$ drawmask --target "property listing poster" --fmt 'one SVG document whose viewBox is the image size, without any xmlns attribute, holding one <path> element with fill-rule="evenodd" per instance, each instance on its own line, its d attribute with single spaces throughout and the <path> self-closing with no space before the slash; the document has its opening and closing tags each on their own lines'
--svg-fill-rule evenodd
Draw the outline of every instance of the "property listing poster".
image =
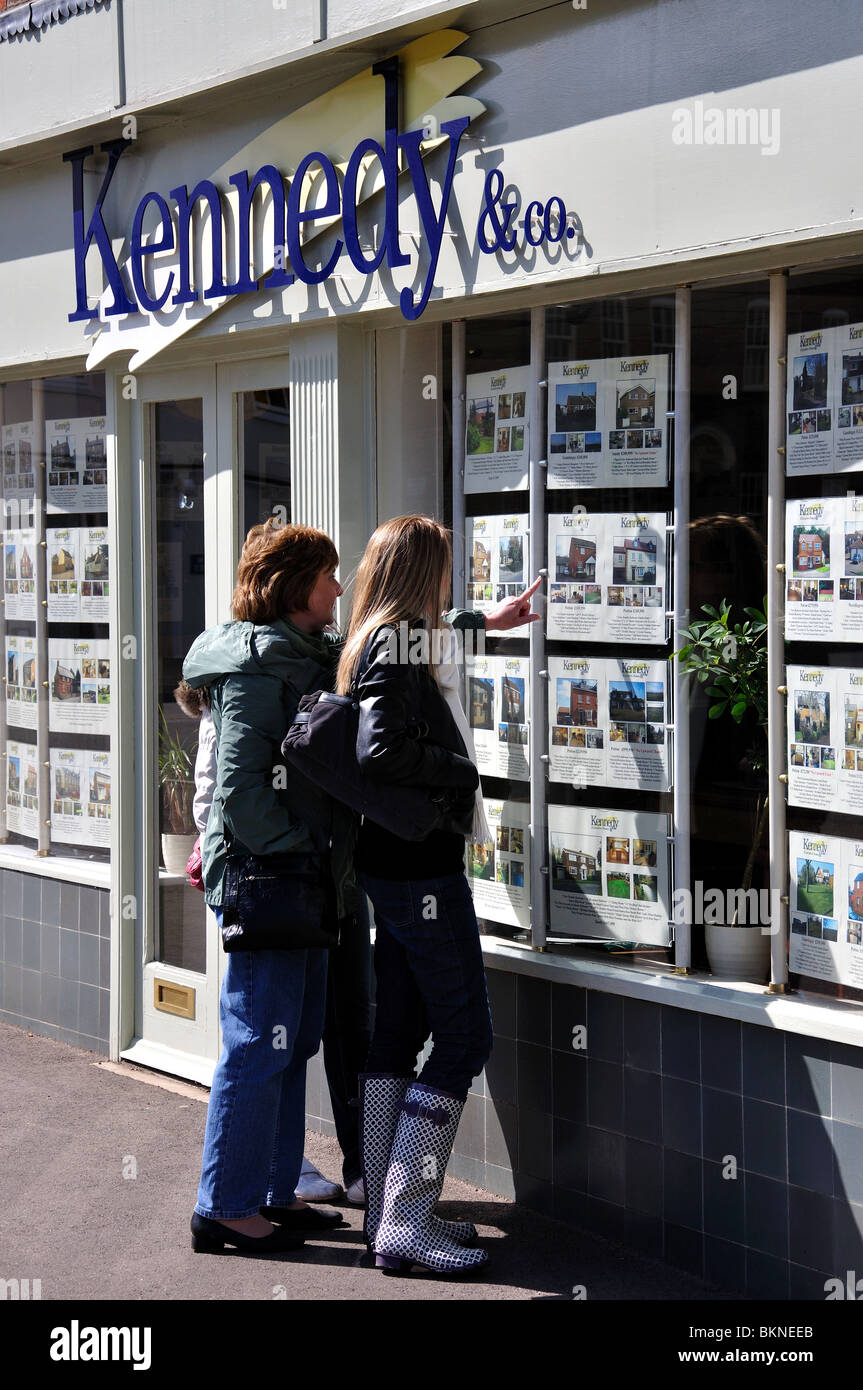
<svg viewBox="0 0 863 1390">
<path fill-rule="evenodd" d="M 547 610 L 547 634 L 549 638 L 664 644 L 666 637 L 665 603 L 666 585 L 665 513 L 625 514 L 574 513 L 551 514 L 548 521 L 549 595 Z"/>
<path fill-rule="evenodd" d="M 466 659 L 467 711 L 476 751 L 478 769 L 482 774 L 528 781 L 529 775 L 528 717 L 529 711 L 529 659 L 524 657 L 484 656 L 474 655 Z"/>
<path fill-rule="evenodd" d="M 466 522 L 466 552 L 468 581 L 466 587 L 466 606 L 485 614 L 505 599 L 520 595 L 529 582 L 528 514 L 497 515 L 468 518 Z M 524 624 L 506 633 L 511 637 L 528 636 L 530 624 Z"/>
<path fill-rule="evenodd" d="M 464 488 L 466 493 L 524 490 L 528 487 L 529 463 L 529 410 L 530 368 L 525 366 L 489 373 L 468 375 L 466 381 L 466 422 Z"/>
<path fill-rule="evenodd" d="M 496 922 L 526 929 L 530 928 L 530 881 L 529 804 L 485 799 L 484 804 L 491 837 L 485 844 L 467 844 L 467 870 L 477 916 Z"/>
<path fill-rule="evenodd" d="M 36 637 L 6 636 L 6 719 L 9 724 L 20 728 L 35 729 L 37 722 L 36 645 Z"/>
<path fill-rule="evenodd" d="M 110 709 L 111 693 L 109 643 L 105 641 L 67 639 L 49 639 L 49 687 L 50 691 L 49 728 L 51 732 L 64 732 L 108 734 L 110 730 Z"/>
<path fill-rule="evenodd" d="M 863 469 L 863 324 L 850 324 L 792 335 L 788 339 L 786 473 L 791 474 L 848 472 Z"/>
<path fill-rule="evenodd" d="M 7 504 L 12 501 L 32 503 L 35 493 L 35 469 L 38 462 L 34 422 L 23 422 L 4 426 L 0 432 L 0 447 L 2 451 L 3 483 L 3 497 Z"/>
<path fill-rule="evenodd" d="M 623 357 L 551 363 L 548 369 L 548 488 L 631 486 L 663 486 L 667 480 L 667 429 L 669 358 L 664 355 Z"/>
<path fill-rule="evenodd" d="M 38 751 L 35 744 L 13 742 L 6 743 L 7 784 L 6 793 L 6 807 L 7 829 L 26 836 L 38 837 Z"/>
<path fill-rule="evenodd" d="M 34 621 L 36 616 L 35 575 L 36 536 L 35 530 L 6 531 L 4 539 L 5 581 L 5 614 L 7 619 Z"/>
<path fill-rule="evenodd" d="M 104 416 L 46 421 L 47 509 L 49 513 L 70 513 L 107 510 L 107 463 L 106 424 Z"/>
<path fill-rule="evenodd" d="M 550 930 L 556 934 L 582 935 L 667 945 L 670 939 L 670 889 L 668 859 L 669 817 L 648 813 L 548 805 L 550 869 Z"/>
<path fill-rule="evenodd" d="M 581 786 L 608 786 L 661 792 L 670 788 L 670 759 L 667 735 L 668 713 L 668 669 L 665 661 L 567 657 L 549 659 L 549 773 L 551 780 Z"/>
<path fill-rule="evenodd" d="M 48 563 L 48 618 L 49 622 L 78 621 L 80 617 L 80 574 L 78 554 L 79 528 L 48 528 L 46 532 Z"/>
<path fill-rule="evenodd" d="M 789 835 L 790 905 L 789 967 L 790 971 L 863 989 L 863 841 L 791 831 Z"/>
<path fill-rule="evenodd" d="M 48 561 L 48 620 L 63 622 L 107 622 L 109 618 L 109 551 L 107 527 L 85 528 L 48 528 L 47 533 Z"/>
<path fill-rule="evenodd" d="M 64 843 L 108 846 L 110 842 L 111 792 L 111 772 L 110 753 L 102 751 L 52 749 L 50 753 L 51 773 L 51 840 Z"/>
<path fill-rule="evenodd" d="M 863 495 L 844 498 L 806 499 L 786 502 L 786 637 L 790 640 L 831 640 L 860 641 L 863 637 Z"/>
<path fill-rule="evenodd" d="M 788 740 L 788 804 L 852 814 L 863 813 L 863 671 L 841 668 L 790 666 L 786 669 Z"/>
</svg>

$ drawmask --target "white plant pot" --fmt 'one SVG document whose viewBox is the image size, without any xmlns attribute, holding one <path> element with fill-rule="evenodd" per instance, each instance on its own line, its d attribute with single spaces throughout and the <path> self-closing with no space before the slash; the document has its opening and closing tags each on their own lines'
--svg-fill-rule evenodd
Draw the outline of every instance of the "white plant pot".
<svg viewBox="0 0 863 1390">
<path fill-rule="evenodd" d="M 197 838 L 197 832 L 181 835 L 162 833 L 161 838 L 161 844 L 163 863 L 167 872 L 179 875 L 185 872 L 186 865 Z"/>
<path fill-rule="evenodd" d="M 769 976 L 771 935 L 762 932 L 760 925 L 735 927 L 713 923 L 705 923 L 706 948 L 711 971 L 716 978 L 752 981 L 757 983 L 766 982 Z"/>
</svg>

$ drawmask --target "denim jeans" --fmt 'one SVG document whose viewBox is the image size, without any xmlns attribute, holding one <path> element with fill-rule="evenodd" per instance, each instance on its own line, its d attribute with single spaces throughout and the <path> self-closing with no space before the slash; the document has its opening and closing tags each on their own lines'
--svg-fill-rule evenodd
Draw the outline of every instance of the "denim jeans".
<svg viewBox="0 0 863 1390">
<path fill-rule="evenodd" d="M 360 874 L 357 879 L 373 903 L 377 931 L 374 958 L 377 987 L 376 1021 L 366 1071 L 414 1076 L 416 1057 L 430 1032 L 434 1045 L 419 1077 L 423 1083 L 463 1099 L 491 1053 L 493 1039 L 489 1003 L 477 922 L 468 881 L 462 873 L 429 880 L 389 881 Z"/>
<path fill-rule="evenodd" d="M 219 1002 L 224 1048 L 215 1071 L 209 1102 L 200 1182 L 195 1209 L 200 1215 L 228 1220 L 255 1216 L 262 1205 L 288 1206 L 294 1199 L 302 1161 L 305 1132 L 306 1063 L 319 1049 L 324 1021 L 328 951 L 321 949 L 293 950 L 238 951 L 230 953 Z"/>
</svg>

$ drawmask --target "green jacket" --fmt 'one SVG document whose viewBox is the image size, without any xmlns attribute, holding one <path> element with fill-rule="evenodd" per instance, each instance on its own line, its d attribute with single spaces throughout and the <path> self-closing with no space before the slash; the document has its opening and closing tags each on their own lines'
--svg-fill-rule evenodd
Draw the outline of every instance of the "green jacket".
<svg viewBox="0 0 863 1390">
<path fill-rule="evenodd" d="M 183 664 L 183 676 L 192 687 L 209 686 L 218 752 L 216 787 L 202 847 L 203 875 L 206 901 L 213 906 L 221 905 L 226 854 L 225 830 L 233 837 L 233 849 L 254 854 L 330 851 L 339 916 L 356 907 L 356 891 L 352 879 L 352 860 L 356 829 L 354 813 L 294 770 L 286 773 L 280 747 L 303 693 L 332 688 L 342 640 L 335 635 L 308 635 L 284 619 L 269 625 L 236 620 L 206 630 L 194 641 Z"/>
</svg>

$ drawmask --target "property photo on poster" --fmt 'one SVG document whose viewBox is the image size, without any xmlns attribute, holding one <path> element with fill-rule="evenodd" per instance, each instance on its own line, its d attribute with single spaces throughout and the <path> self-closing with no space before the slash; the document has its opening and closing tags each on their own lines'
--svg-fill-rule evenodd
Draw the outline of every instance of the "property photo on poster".
<svg viewBox="0 0 863 1390">
<path fill-rule="evenodd" d="M 530 367 L 524 366 L 466 376 L 464 489 L 466 493 L 525 490 L 528 485 Z"/>
<path fill-rule="evenodd" d="M 786 637 L 790 640 L 863 642 L 863 496 L 852 495 L 843 498 L 799 499 L 786 501 L 785 581 L 786 585 Z"/>
<path fill-rule="evenodd" d="M 529 661 L 528 657 L 475 656 L 468 654 L 466 661 L 466 708 L 476 750 L 479 773 L 527 781 L 529 775 L 528 717 L 529 713 Z"/>
<path fill-rule="evenodd" d="M 549 657 L 549 775 L 552 781 L 568 782 L 576 786 L 606 786 L 662 791 L 670 788 L 671 765 L 668 732 L 668 672 L 666 662 L 620 658 Z"/>
<path fill-rule="evenodd" d="M 863 988 L 863 841 L 807 832 L 789 832 L 790 893 L 789 898 L 789 970 L 805 976 Z"/>
<path fill-rule="evenodd" d="M 667 479 L 667 443 L 669 360 L 667 356 L 633 356 L 549 363 L 548 372 L 548 457 L 547 488 L 634 486 L 663 486 Z"/>
<path fill-rule="evenodd" d="M 484 807 L 490 834 L 486 843 L 468 843 L 466 858 L 468 878 L 473 895 L 475 910 L 479 918 L 527 930 L 530 926 L 530 880 L 529 803 L 484 799 Z"/>
<path fill-rule="evenodd" d="M 670 901 L 668 861 L 669 817 L 640 812 L 548 805 L 550 929 L 554 934 L 582 935 L 665 945 L 669 942 Z"/>
<path fill-rule="evenodd" d="M 546 623 L 548 638 L 588 640 L 598 642 L 632 642 L 665 644 L 667 626 L 664 597 L 666 592 L 666 513 L 596 513 L 576 512 L 549 515 L 548 524 L 549 587 Z"/>
</svg>

